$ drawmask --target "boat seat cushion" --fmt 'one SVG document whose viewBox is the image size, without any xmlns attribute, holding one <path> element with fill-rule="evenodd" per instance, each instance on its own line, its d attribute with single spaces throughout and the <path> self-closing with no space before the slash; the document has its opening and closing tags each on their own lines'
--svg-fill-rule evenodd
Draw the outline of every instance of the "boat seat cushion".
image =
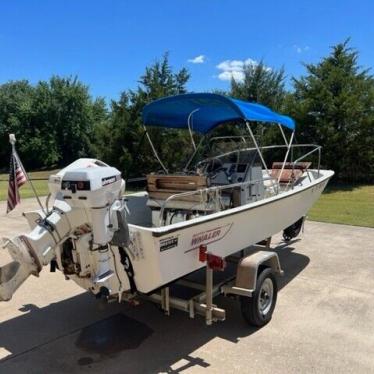
<svg viewBox="0 0 374 374">
<path fill-rule="evenodd" d="M 300 179 L 304 172 L 311 166 L 311 162 L 305 162 L 293 163 L 287 162 L 285 165 L 279 180 L 280 183 L 286 183 L 295 182 Z M 281 172 L 282 167 L 283 163 L 281 162 L 274 162 L 272 166 L 271 175 L 273 178 L 278 179 Z"/>
</svg>

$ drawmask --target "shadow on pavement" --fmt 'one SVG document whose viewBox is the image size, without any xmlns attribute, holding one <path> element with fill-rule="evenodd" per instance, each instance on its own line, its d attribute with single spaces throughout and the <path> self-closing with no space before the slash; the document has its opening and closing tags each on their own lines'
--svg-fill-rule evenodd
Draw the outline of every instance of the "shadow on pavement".
<svg viewBox="0 0 374 374">
<path fill-rule="evenodd" d="M 111 372 L 180 372 L 191 367 L 206 368 L 211 365 L 198 356 L 197 350 L 213 339 L 218 338 L 237 343 L 239 339 L 256 333 L 257 329 L 247 325 L 242 318 L 238 304 L 235 300 L 222 297 L 216 299 L 217 306 L 226 309 L 227 317 L 226 322 L 206 326 L 203 318 L 189 319 L 187 314 L 173 310 L 171 316 L 167 317 L 153 304 L 145 303 L 135 307 L 122 304 L 103 304 L 87 293 L 84 293 L 39 309 L 34 305 L 24 305 L 22 310 L 25 314 L 0 324 L 0 346 L 5 348 L 11 354 L 0 361 L 0 371 L 17 364 L 16 368 L 30 368 L 31 362 L 38 361 L 43 357 L 41 366 L 28 372 L 78 371 L 84 369 Z M 279 279 L 280 289 L 284 287 L 309 264 L 308 256 L 293 252 L 294 248 L 281 245 L 273 249 L 278 253 L 285 276 Z"/>
</svg>

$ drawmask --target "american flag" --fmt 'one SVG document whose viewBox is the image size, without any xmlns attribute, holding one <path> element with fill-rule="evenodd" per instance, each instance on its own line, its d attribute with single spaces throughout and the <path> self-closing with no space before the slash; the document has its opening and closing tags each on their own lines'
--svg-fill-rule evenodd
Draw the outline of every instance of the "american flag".
<svg viewBox="0 0 374 374">
<path fill-rule="evenodd" d="M 9 182 L 8 189 L 7 212 L 8 213 L 13 210 L 18 203 L 20 203 L 19 187 L 25 184 L 27 180 L 25 174 L 22 169 L 16 155 L 14 151 L 13 151 L 11 156 L 10 163 Z"/>
</svg>

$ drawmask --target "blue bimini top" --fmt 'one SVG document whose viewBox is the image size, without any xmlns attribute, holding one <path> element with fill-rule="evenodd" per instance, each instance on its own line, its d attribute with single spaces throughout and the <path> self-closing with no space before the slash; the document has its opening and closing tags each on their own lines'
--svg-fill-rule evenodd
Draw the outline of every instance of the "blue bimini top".
<svg viewBox="0 0 374 374">
<path fill-rule="evenodd" d="M 142 113 L 143 123 L 148 126 L 156 126 L 170 128 L 188 128 L 188 120 L 191 115 L 191 130 L 205 134 L 220 124 L 231 121 L 241 120 L 265 122 L 271 124 L 280 124 L 292 130 L 295 130 L 295 123 L 292 118 L 277 113 L 265 106 L 259 104 L 247 102 L 229 97 L 221 95 L 209 93 L 195 93 L 191 94 L 184 94 L 163 98 L 155 101 L 145 106 Z"/>
</svg>

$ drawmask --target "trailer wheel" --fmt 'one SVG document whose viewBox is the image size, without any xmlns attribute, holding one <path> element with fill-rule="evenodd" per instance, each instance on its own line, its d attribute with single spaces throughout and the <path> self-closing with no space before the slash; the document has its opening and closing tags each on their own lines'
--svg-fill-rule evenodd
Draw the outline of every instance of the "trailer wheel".
<svg viewBox="0 0 374 374">
<path fill-rule="evenodd" d="M 250 325 L 261 327 L 268 323 L 271 319 L 276 304 L 278 288 L 276 279 L 271 268 L 265 268 L 258 276 L 257 281 L 257 285 L 252 297 L 241 296 L 240 298 L 241 310 L 243 317 Z"/>
</svg>

